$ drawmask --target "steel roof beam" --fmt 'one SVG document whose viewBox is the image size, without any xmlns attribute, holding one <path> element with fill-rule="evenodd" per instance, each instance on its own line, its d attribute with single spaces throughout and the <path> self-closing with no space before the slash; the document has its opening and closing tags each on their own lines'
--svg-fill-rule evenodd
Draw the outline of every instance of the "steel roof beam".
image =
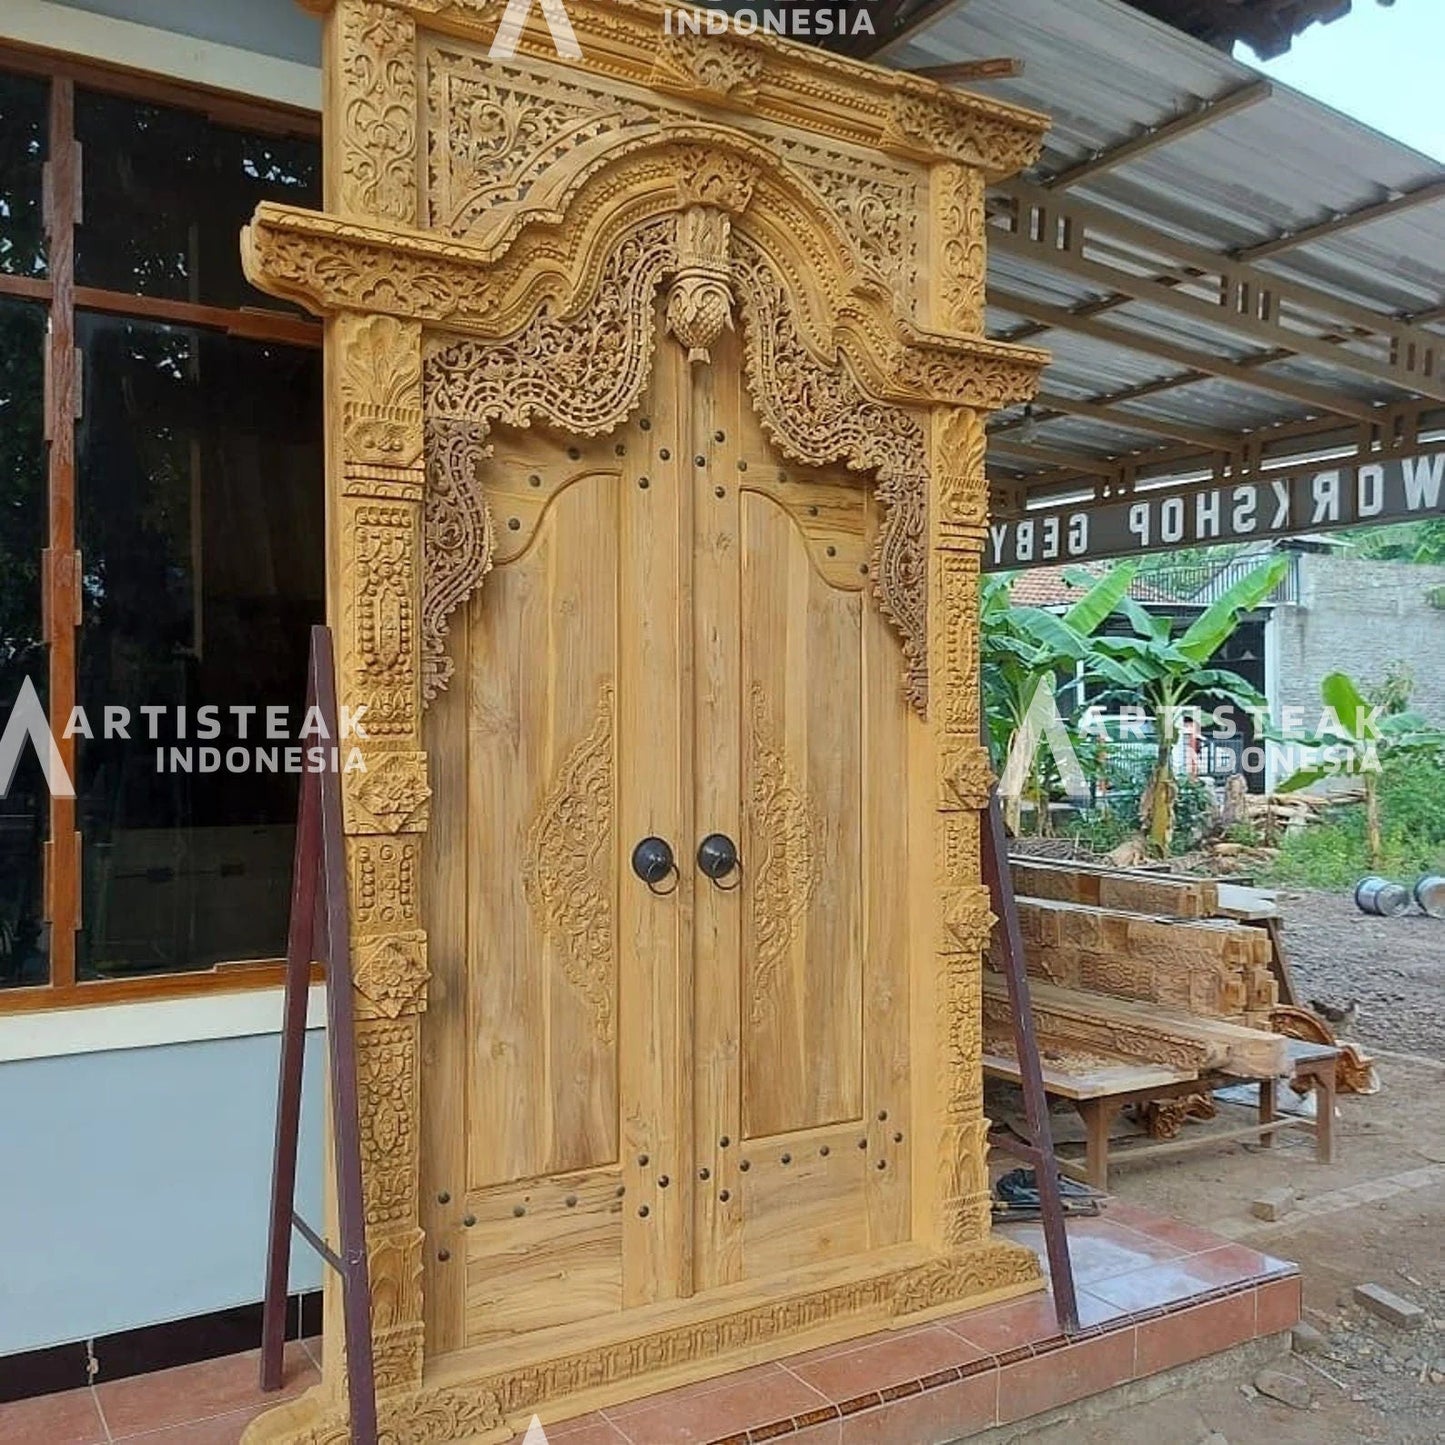
<svg viewBox="0 0 1445 1445">
<path fill-rule="evenodd" d="M 1122 329 L 1072 311 L 992 287 L 990 296 L 998 305 L 1052 328 L 1070 331 L 1125 349 L 1153 356 L 1192 371 L 1289 398 L 1314 409 L 1318 414 L 1347 416 L 1360 421 L 1372 421 L 1375 409 L 1365 402 L 1356 401 L 1320 387 L 1263 371 L 1261 367 L 1278 356 L 1253 359 L 1254 365 L 1193 350 L 1145 333 Z"/>
<path fill-rule="evenodd" d="M 1445 198 L 1445 177 L 1353 211 L 1336 214 L 1322 221 L 1250 246 L 1235 249 L 1231 254 L 1239 261 L 1253 262 L 1277 255 L 1289 249 L 1309 244 L 1357 227 Z"/>
<path fill-rule="evenodd" d="M 1445 401 L 1444 339 L 1398 319 L 1155 231 L 1096 205 L 1056 197 L 1044 189 L 1016 181 L 999 189 L 1016 203 L 1011 229 L 991 225 L 987 241 L 994 250 L 1107 287 L 1109 291 L 1185 315 L 1195 321 L 1415 392 Z M 1137 272 L 1124 262 L 1099 259 L 1123 246 L 1140 250 Z M 1200 273 L 1184 276 L 1157 274 L 1170 265 Z M 1372 344 L 1374 354 L 1341 343 Z"/>
<path fill-rule="evenodd" d="M 1032 402 L 1036 412 L 1042 410 L 1061 415 L 1081 417 L 1118 428 L 1190 443 L 1209 450 L 1234 451 L 1241 445 L 1241 438 L 1236 434 L 1119 410 L 1116 397 L 1106 396 L 1093 399 L 1074 399 L 1041 392 Z M 991 437 L 1002 437 L 1027 424 L 1021 419 L 1004 423 L 990 432 Z"/>
<path fill-rule="evenodd" d="M 1019 441 L 1011 441 L 991 432 L 988 437 L 989 451 L 996 451 L 1047 467 L 1067 470 L 1075 474 L 1083 473 L 1106 478 L 1115 476 L 1119 470 L 1118 463 L 1108 459 L 1098 459 L 1062 452 Z"/>
<path fill-rule="evenodd" d="M 1086 160 L 1060 171 L 1042 182 L 1048 189 L 1058 191 L 1088 180 L 1210 126 L 1227 117 L 1257 105 L 1272 96 L 1274 88 L 1270 81 L 1258 81 L 1246 85 L 1212 100 L 1207 100 L 1173 120 L 1145 128 L 1141 133 L 1110 149 L 1098 152 Z"/>
</svg>

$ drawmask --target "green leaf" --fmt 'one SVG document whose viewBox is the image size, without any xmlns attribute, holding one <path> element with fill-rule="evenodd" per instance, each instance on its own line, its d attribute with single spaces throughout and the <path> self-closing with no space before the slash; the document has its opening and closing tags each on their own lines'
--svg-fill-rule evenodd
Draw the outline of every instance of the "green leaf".
<svg viewBox="0 0 1445 1445">
<path fill-rule="evenodd" d="M 1367 722 L 1362 728 L 1362 720 L 1368 718 L 1370 708 L 1354 681 L 1345 673 L 1337 671 L 1326 675 L 1320 685 L 1321 696 L 1326 706 L 1334 712 L 1342 733 L 1352 740 L 1361 741 L 1378 734 L 1378 729 Z"/>
<path fill-rule="evenodd" d="M 1300 790 L 1328 777 L 1336 775 L 1336 771 L 1320 766 L 1307 766 L 1300 769 L 1275 786 L 1277 792 L 1291 792 Z"/>
<path fill-rule="evenodd" d="M 1011 619 L 1020 629 L 1037 642 L 1042 654 L 1037 660 L 1040 666 L 1050 667 L 1063 660 L 1080 660 L 1088 651 L 1087 641 L 1062 618 L 1044 609 L 1035 607 L 1018 607 L 1011 614 Z"/>
<path fill-rule="evenodd" d="M 1136 561 L 1114 567 L 1063 615 L 1063 621 L 1083 635 L 1092 634 L 1126 597 L 1139 565 Z"/>
<path fill-rule="evenodd" d="M 1206 662 L 1236 629 L 1241 614 L 1256 607 L 1275 590 L 1289 568 L 1289 558 L 1281 556 L 1253 570 L 1226 589 L 1188 628 L 1177 644 L 1180 651 L 1196 662 Z"/>
</svg>

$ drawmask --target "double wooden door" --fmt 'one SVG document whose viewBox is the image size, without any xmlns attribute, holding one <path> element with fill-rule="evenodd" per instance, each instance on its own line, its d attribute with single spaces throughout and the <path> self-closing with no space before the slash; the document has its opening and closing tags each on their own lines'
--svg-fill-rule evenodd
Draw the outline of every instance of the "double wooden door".
<svg viewBox="0 0 1445 1445">
<path fill-rule="evenodd" d="M 910 1236 L 906 719 L 899 645 L 871 600 L 868 573 L 877 516 L 863 478 L 784 462 L 761 431 L 743 388 L 736 335 L 727 332 L 708 365 L 690 366 L 678 346 L 660 338 L 654 380 L 640 412 L 618 432 L 585 441 L 498 429 L 481 475 L 496 529 L 495 567 L 450 631 L 456 674 L 427 722 L 434 795 L 426 868 L 432 987 L 424 1028 L 422 1165 L 429 1351 L 447 1352 L 834 1263 L 844 1267 Z M 634 847 L 648 837 L 670 845 L 677 870 L 649 885 L 633 868 Z M 698 844 L 711 833 L 734 844 L 740 864 L 714 881 L 697 866 Z"/>
</svg>

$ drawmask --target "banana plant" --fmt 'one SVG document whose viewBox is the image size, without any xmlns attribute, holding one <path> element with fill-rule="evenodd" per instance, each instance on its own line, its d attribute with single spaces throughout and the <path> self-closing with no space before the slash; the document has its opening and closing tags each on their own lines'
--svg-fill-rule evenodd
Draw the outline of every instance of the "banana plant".
<svg viewBox="0 0 1445 1445">
<path fill-rule="evenodd" d="M 1391 757 L 1445 753 L 1445 733 L 1419 713 L 1407 710 L 1388 712 L 1370 705 L 1359 687 L 1346 673 L 1336 671 L 1323 678 L 1320 689 L 1324 709 L 1319 730 L 1305 735 L 1270 732 L 1270 740 L 1318 751 L 1321 756 L 1297 770 L 1277 786 L 1277 792 L 1297 791 L 1330 777 L 1358 778 L 1364 790 L 1367 845 L 1371 866 L 1380 866 L 1383 850 L 1379 778 L 1384 761 Z"/>
<path fill-rule="evenodd" d="M 1260 604 L 1278 585 L 1288 567 L 1288 559 L 1281 557 L 1255 568 L 1231 585 L 1176 639 L 1172 618 L 1149 612 L 1127 597 L 1120 605 L 1134 629 L 1134 637 L 1098 637 L 1091 645 L 1090 670 L 1110 684 L 1101 700 L 1142 705 L 1154 720 L 1156 749 L 1155 762 L 1140 800 L 1140 822 L 1154 851 L 1167 857 L 1173 840 L 1178 789 L 1171 760 L 1185 710 L 1208 699 L 1222 699 L 1245 708 L 1263 709 L 1266 699 L 1234 671 L 1205 665 L 1237 628 L 1243 614 Z"/>
<path fill-rule="evenodd" d="M 981 666 L 983 693 L 991 753 L 999 766 L 1042 687 L 1052 691 L 1061 672 L 1075 672 L 1090 657 L 1090 637 L 1126 596 L 1137 569 L 1136 562 L 1116 566 L 1099 580 L 1082 571 L 1066 573 L 1066 579 L 1085 588 L 1081 597 L 1061 615 L 1036 606 L 1013 605 L 1010 594 L 1017 573 L 992 574 L 984 578 L 981 590 Z M 1003 799 L 1005 818 L 1011 832 L 1019 834 L 1024 795 L 1034 799 L 1042 831 L 1047 831 L 1048 813 L 1045 796 L 1045 764 L 1038 755 L 1031 763 L 1025 792 Z"/>
</svg>

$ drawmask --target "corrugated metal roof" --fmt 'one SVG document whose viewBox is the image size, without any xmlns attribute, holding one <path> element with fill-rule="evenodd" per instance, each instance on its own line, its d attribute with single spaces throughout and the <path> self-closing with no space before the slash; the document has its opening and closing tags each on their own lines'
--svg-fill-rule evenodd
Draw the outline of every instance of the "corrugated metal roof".
<svg viewBox="0 0 1445 1445">
<path fill-rule="evenodd" d="M 1061 199 L 1090 203 L 1170 237 L 1223 255 L 1294 232 L 1441 179 L 1445 171 L 1427 157 L 1276 81 L 1269 97 L 1069 187 Z M 1115 0 L 970 0 L 940 13 L 878 57 L 907 70 L 1003 55 L 1023 61 L 1020 76 L 974 85 L 983 93 L 1050 113 L 1054 124 L 1035 175 L 1043 180 L 1260 80 L 1256 70 Z M 1445 198 L 1261 258 L 1259 268 L 1388 317 L 1412 316 L 1440 307 L 1445 297 Z M 1180 374 L 1180 365 L 1125 346 L 1054 329 L 1028 339 L 1054 353 L 1042 390 L 1077 400 L 1106 395 Z M 1130 412 L 1238 433 L 1308 416 L 1309 405 L 1213 376 L 1127 404 Z M 1267 349 L 1257 336 L 1133 300 L 1101 318 L 1114 327 L 1210 356 L 1244 359 Z M 990 292 L 1066 309 L 1108 294 L 1108 286 L 995 248 L 989 253 Z M 1260 373 L 1300 380 L 1344 398 L 1387 404 L 1412 395 L 1399 386 L 1308 355 L 1260 366 Z M 1133 453 L 1163 442 L 1104 422 L 1057 416 L 1039 419 L 1030 442 L 1057 451 Z M 995 298 L 987 316 L 992 334 L 1008 335 L 1032 322 Z M 1445 317 L 1422 323 L 1445 337 Z M 1027 465 L 1011 457 L 1003 470 L 1021 472 Z"/>
</svg>

